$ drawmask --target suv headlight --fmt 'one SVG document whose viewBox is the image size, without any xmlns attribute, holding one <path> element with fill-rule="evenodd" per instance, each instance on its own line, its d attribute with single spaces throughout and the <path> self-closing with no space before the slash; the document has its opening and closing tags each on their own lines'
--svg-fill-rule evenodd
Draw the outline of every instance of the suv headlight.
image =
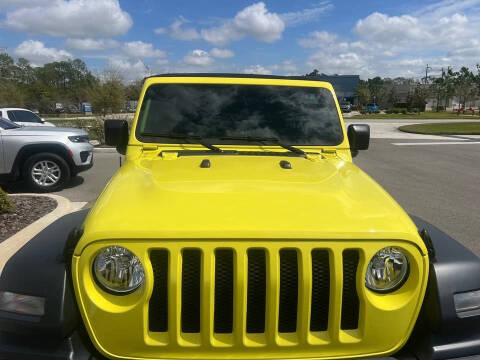
<svg viewBox="0 0 480 360">
<path fill-rule="evenodd" d="M 133 292 L 140 287 L 143 282 L 145 277 L 143 268 L 139 258 L 127 249 L 119 246 L 111 246 L 102 249 L 97 255 L 93 264 L 93 275 L 98 285 L 105 291 L 118 295 L 125 295 Z"/>
<path fill-rule="evenodd" d="M 368 266 L 365 281 L 366 287 L 375 292 L 382 293 L 389 293 L 394 291 L 401 287 L 405 283 L 408 278 L 410 269 L 408 258 L 401 249 L 394 247 L 386 247 L 376 253 L 371 260 Z"/>
<path fill-rule="evenodd" d="M 69 136 L 68 138 L 71 142 L 78 143 L 82 143 L 89 142 L 89 138 L 88 135 L 77 135 L 75 136 Z"/>
</svg>

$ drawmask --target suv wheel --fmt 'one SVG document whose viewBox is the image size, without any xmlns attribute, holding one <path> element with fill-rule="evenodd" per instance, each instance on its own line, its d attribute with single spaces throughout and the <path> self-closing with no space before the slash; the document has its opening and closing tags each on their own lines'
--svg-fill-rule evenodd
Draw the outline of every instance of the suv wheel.
<svg viewBox="0 0 480 360">
<path fill-rule="evenodd" d="M 23 170 L 23 176 L 31 189 L 35 191 L 44 192 L 55 191 L 62 187 L 70 177 L 70 170 L 68 165 L 63 158 L 55 154 L 49 153 L 41 153 L 32 156 L 25 162 Z"/>
</svg>

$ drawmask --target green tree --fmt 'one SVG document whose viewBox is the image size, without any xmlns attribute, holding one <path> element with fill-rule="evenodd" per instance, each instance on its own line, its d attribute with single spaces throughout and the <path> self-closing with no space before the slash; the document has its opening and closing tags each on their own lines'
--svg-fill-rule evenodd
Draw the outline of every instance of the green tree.
<svg viewBox="0 0 480 360">
<path fill-rule="evenodd" d="M 114 113 L 118 112 L 123 108 L 125 99 L 124 91 L 124 87 L 121 81 L 117 79 L 110 79 L 102 83 L 97 85 L 91 89 L 90 94 L 93 110 L 94 112 L 99 113 L 105 115 L 108 113 Z"/>
<path fill-rule="evenodd" d="M 25 97 L 23 92 L 19 85 L 11 81 L 0 81 L 0 107 L 23 107 L 25 103 Z"/>
<path fill-rule="evenodd" d="M 384 86 L 385 82 L 382 78 L 377 76 L 377 77 L 372 78 L 367 80 L 367 86 L 370 92 L 372 99 L 375 98 L 375 103 L 380 104 L 383 102 L 386 96 L 386 92 Z"/>
<path fill-rule="evenodd" d="M 140 95 L 143 85 L 143 80 L 138 80 L 131 83 L 125 87 L 125 100 L 132 100 L 136 101 L 139 99 Z"/>
<path fill-rule="evenodd" d="M 422 84 L 418 83 L 415 87 L 413 92 L 407 98 L 407 107 L 410 109 L 416 109 L 421 112 L 425 111 L 426 103 L 427 105 L 427 100 L 431 94 L 431 90 L 429 86 Z"/>
<path fill-rule="evenodd" d="M 467 108 L 467 104 L 473 100 L 478 93 L 478 90 L 476 82 L 475 75 L 466 67 L 462 67 L 459 72 L 454 73 L 455 77 L 453 82 L 454 86 L 454 93 L 459 99 L 460 104 L 464 104 L 462 105 Z"/>
<path fill-rule="evenodd" d="M 19 83 L 26 84 L 28 85 L 33 83 L 36 81 L 36 77 L 34 68 L 32 67 L 27 59 L 23 58 L 19 58 L 17 61 L 15 68 L 14 80 Z"/>
<path fill-rule="evenodd" d="M 371 93 L 365 81 L 361 80 L 356 90 L 356 95 L 358 99 L 359 104 L 363 106 L 370 102 L 371 96 L 372 98 Z"/>
<path fill-rule="evenodd" d="M 9 56 L 10 55 L 3 53 L 5 54 L 0 54 L 0 78 L 10 80 L 12 77 L 14 69 L 14 62 L 13 58 Z"/>
</svg>

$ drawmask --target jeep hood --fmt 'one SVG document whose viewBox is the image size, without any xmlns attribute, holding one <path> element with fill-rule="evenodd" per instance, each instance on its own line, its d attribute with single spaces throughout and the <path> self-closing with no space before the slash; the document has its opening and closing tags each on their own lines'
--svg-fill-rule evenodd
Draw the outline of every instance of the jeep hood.
<svg viewBox="0 0 480 360">
<path fill-rule="evenodd" d="M 418 242 L 419 238 L 416 227 L 407 215 L 387 193 L 367 175 L 352 163 L 338 158 L 312 160 L 299 157 L 206 155 L 200 156 L 183 156 L 169 160 L 156 156 L 127 161 L 112 179 L 90 212 L 84 226 L 84 235 L 76 249 L 78 253 L 88 242 L 104 239 L 132 239 L 191 238 L 214 239 L 236 238 L 241 239 L 383 239 L 402 239 Z M 279 164 L 282 159 L 291 162 L 291 169 L 283 169 Z M 210 160 L 210 168 L 199 167 L 203 159 Z"/>
</svg>

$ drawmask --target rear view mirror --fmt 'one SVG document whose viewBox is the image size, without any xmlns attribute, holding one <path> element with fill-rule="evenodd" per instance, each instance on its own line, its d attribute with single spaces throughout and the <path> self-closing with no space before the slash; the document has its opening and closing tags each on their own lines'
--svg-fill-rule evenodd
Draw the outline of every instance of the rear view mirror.
<svg viewBox="0 0 480 360">
<path fill-rule="evenodd" d="M 104 121 L 105 137 L 105 144 L 112 146 L 116 146 L 117 151 L 121 154 L 125 155 L 128 142 L 128 125 L 127 121 L 123 120 L 116 120 L 110 119 Z"/>
<path fill-rule="evenodd" d="M 348 126 L 347 134 L 350 145 L 350 149 L 353 157 L 357 155 L 359 150 L 367 150 L 369 147 L 370 133 L 370 129 L 369 125 L 361 124 L 353 124 Z"/>
</svg>

